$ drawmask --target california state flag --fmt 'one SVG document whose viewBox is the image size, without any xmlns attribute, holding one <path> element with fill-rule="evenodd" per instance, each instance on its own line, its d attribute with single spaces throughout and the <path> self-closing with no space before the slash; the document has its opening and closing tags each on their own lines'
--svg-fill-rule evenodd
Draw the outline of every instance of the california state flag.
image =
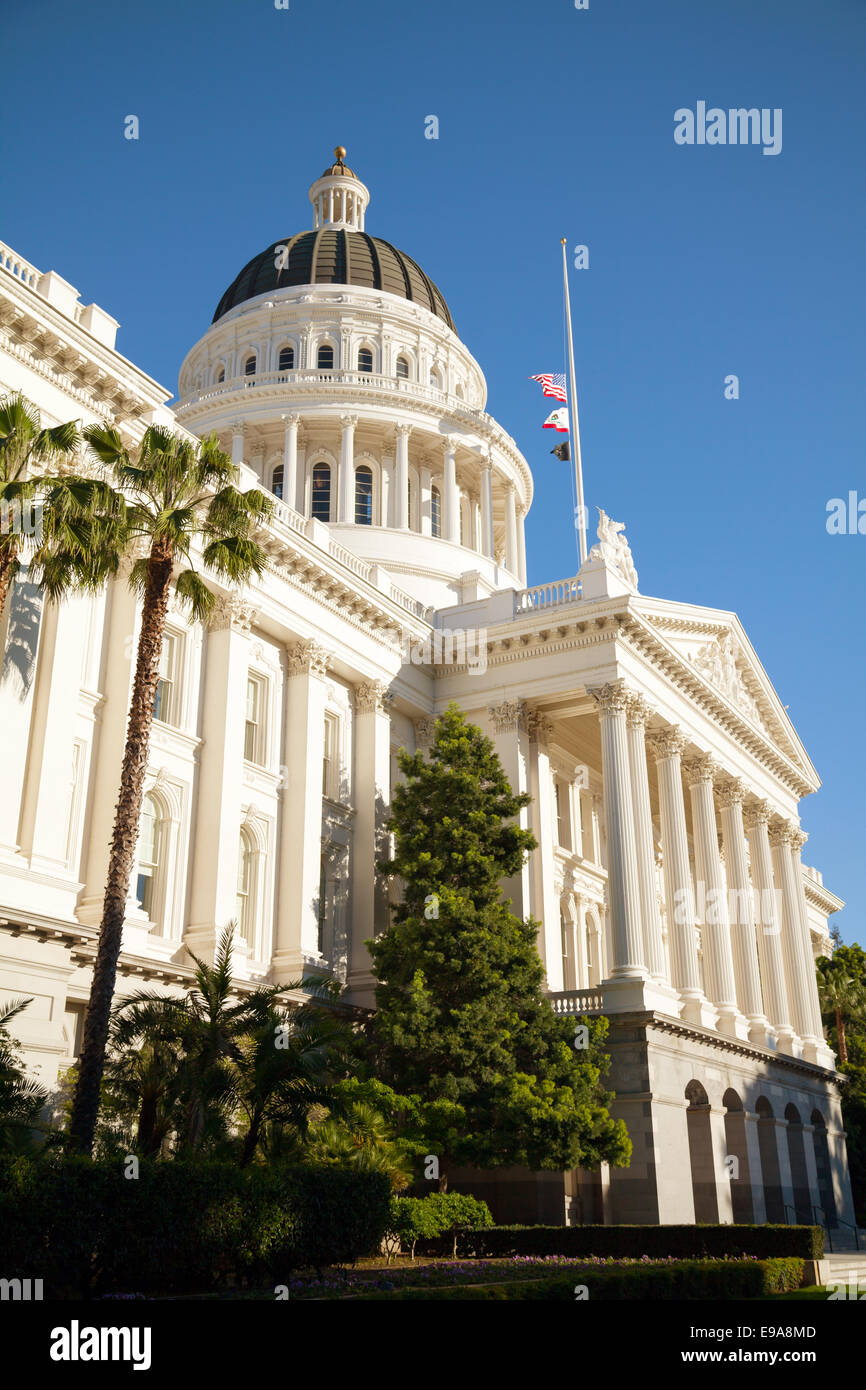
<svg viewBox="0 0 866 1390">
<path fill-rule="evenodd" d="M 568 410 L 566 406 L 553 410 L 543 424 L 543 428 L 550 428 L 560 432 L 569 432 Z"/>
</svg>

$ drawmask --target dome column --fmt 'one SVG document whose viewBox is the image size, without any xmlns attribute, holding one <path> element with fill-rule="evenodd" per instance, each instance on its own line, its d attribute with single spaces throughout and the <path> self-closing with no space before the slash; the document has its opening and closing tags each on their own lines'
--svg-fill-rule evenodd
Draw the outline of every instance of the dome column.
<svg viewBox="0 0 866 1390">
<path fill-rule="evenodd" d="M 492 483 L 492 463 L 489 454 L 482 463 L 481 478 L 481 552 L 489 558 L 493 558 L 493 506 Z"/>
<path fill-rule="evenodd" d="M 516 497 L 513 483 L 508 482 L 505 488 L 505 523 L 506 545 L 506 568 L 510 574 L 517 575 L 519 571 L 519 559 L 517 531 Z"/>
<path fill-rule="evenodd" d="M 341 442 L 338 504 L 337 520 L 341 523 L 352 523 L 354 519 L 354 433 L 359 417 L 352 415 L 341 416 L 342 435 Z"/>
<path fill-rule="evenodd" d="M 444 443 L 444 462 L 442 535 L 444 539 L 459 544 L 459 497 L 456 478 L 456 442 L 452 436 L 448 436 Z"/>
<path fill-rule="evenodd" d="M 399 423 L 396 428 L 395 504 L 393 514 L 395 527 L 400 530 L 409 530 L 408 502 L 408 442 L 412 426 Z"/>
<path fill-rule="evenodd" d="M 283 500 L 293 511 L 303 511 L 303 502 L 298 506 L 297 484 L 298 460 L 298 428 L 300 416 L 295 414 L 285 416 L 285 430 L 283 460 Z"/>
</svg>

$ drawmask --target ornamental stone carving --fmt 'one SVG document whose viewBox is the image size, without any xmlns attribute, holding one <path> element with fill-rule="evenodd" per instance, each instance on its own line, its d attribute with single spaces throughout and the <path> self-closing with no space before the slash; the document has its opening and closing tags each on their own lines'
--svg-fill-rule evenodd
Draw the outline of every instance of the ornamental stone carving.
<svg viewBox="0 0 866 1390">
<path fill-rule="evenodd" d="M 746 686 L 737 663 L 734 642 L 731 634 L 727 631 L 704 645 L 691 658 L 693 666 L 703 675 L 725 696 L 758 723 L 764 724 L 757 702 Z"/>
<path fill-rule="evenodd" d="M 308 674 L 323 676 L 327 673 L 333 655 L 313 640 L 302 640 L 287 646 L 288 667 L 290 676 Z"/>
<path fill-rule="evenodd" d="M 808 839 L 808 833 L 797 827 L 792 829 L 792 846 L 796 851 L 801 851 Z"/>
<path fill-rule="evenodd" d="M 504 701 L 496 705 L 488 707 L 488 712 L 496 733 L 514 732 L 520 729 L 526 729 L 527 710 L 524 701 L 520 700 Z"/>
<path fill-rule="evenodd" d="M 687 745 L 687 739 L 680 728 L 675 725 L 661 730 L 653 731 L 648 737 L 647 742 L 657 761 L 660 761 L 681 755 Z"/>
<path fill-rule="evenodd" d="M 536 710 L 527 710 L 525 718 L 525 725 L 530 737 L 540 745 L 546 747 L 553 728 L 552 723 L 543 712 Z"/>
<path fill-rule="evenodd" d="M 773 848 L 784 846 L 791 848 L 795 846 L 798 829 L 792 822 L 780 821 L 771 825 L 769 833 L 770 843 Z"/>
<path fill-rule="evenodd" d="M 744 809 L 744 822 L 746 830 L 751 830 L 760 825 L 768 826 L 772 812 L 769 802 L 764 799 L 751 803 Z"/>
<path fill-rule="evenodd" d="M 709 755 L 704 754 L 685 760 L 682 765 L 687 784 L 690 787 L 703 783 L 712 783 L 719 770 L 718 766 L 714 759 Z"/>
<path fill-rule="evenodd" d="M 423 717 L 415 721 L 414 725 L 416 748 L 427 750 L 431 746 L 435 732 L 435 720 L 431 717 Z"/>
<path fill-rule="evenodd" d="M 256 616 L 256 608 L 241 599 L 238 594 L 217 594 L 214 606 L 208 619 L 208 627 L 215 631 L 231 628 L 242 633 L 248 633 Z"/>
<path fill-rule="evenodd" d="M 356 686 L 354 693 L 356 710 L 361 713 L 377 712 L 381 713 L 386 712 L 393 698 L 390 694 L 386 685 L 378 680 L 370 682 L 363 682 Z"/>
<path fill-rule="evenodd" d="M 623 582 L 635 592 L 638 592 L 638 576 L 633 560 L 632 554 L 625 535 L 625 523 L 614 521 L 599 507 L 599 519 L 597 531 L 598 541 L 589 552 L 588 561 L 601 560 L 620 577 Z"/>
<path fill-rule="evenodd" d="M 601 717 L 623 714 L 627 712 L 632 695 L 626 688 L 624 681 L 618 680 L 606 684 L 601 687 L 587 688 L 587 692 L 595 702 Z"/>
<path fill-rule="evenodd" d="M 637 729 L 644 729 L 653 712 L 652 708 L 642 694 L 634 693 L 628 696 L 627 709 L 627 715 L 629 727 Z"/>
<path fill-rule="evenodd" d="M 747 788 L 745 783 L 741 778 L 732 777 L 719 780 L 716 788 L 721 809 L 726 809 L 736 805 L 742 805 L 747 794 Z"/>
</svg>

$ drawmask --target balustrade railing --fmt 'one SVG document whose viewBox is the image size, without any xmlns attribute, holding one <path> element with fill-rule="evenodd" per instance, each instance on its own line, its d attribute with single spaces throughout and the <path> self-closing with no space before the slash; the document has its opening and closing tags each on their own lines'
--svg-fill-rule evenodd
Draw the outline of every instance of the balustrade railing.
<svg viewBox="0 0 866 1390">
<path fill-rule="evenodd" d="M 579 580 L 574 577 L 550 582 L 525 589 L 518 595 L 517 610 L 519 612 L 547 609 L 564 604 L 580 601 L 581 596 Z"/>
<path fill-rule="evenodd" d="M 35 288 L 43 273 L 5 244 L 0 241 L 0 266 L 28 286 Z"/>
<path fill-rule="evenodd" d="M 603 997 L 601 988 L 596 987 L 579 990 L 553 992 L 549 997 L 555 1013 L 559 1015 L 577 1015 L 601 1012 L 603 1008 Z"/>
</svg>

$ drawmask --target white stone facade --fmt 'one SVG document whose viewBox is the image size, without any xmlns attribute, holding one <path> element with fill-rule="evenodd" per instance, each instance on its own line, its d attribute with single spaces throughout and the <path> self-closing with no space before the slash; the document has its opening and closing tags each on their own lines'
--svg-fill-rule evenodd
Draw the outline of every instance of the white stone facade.
<svg viewBox="0 0 866 1390">
<path fill-rule="evenodd" d="M 803 1219 L 808 1206 L 853 1220 L 833 1058 L 822 1036 L 812 958 L 830 949 L 827 916 L 843 905 L 800 858 L 799 799 L 819 789 L 817 775 L 735 614 L 643 597 L 623 531 L 602 514 L 598 541 L 579 576 L 527 589 L 523 524 L 532 496 L 532 474 L 514 442 L 486 413 L 483 372 L 444 319 L 394 292 L 336 283 L 293 286 L 250 298 L 216 320 L 182 363 L 179 403 L 114 350 L 115 321 L 96 306 L 81 307 L 72 287 L 0 245 L 0 392 L 23 391 L 48 422 L 110 420 L 134 443 L 151 420 L 217 436 L 241 468 L 242 486 L 263 485 L 278 496 L 275 518 L 261 531 L 269 569 L 241 594 L 222 594 L 206 631 L 172 608 L 147 777 L 146 811 L 120 961 L 119 991 L 157 981 L 170 990 L 191 977 L 189 950 L 208 954 L 222 925 L 238 918 L 237 983 L 289 980 L 311 965 L 333 971 L 360 1006 L 373 1002 L 366 941 L 388 922 L 388 896 L 374 875 L 400 747 L 424 748 L 435 717 L 452 699 L 491 735 L 513 788 L 533 795 L 524 817 L 540 846 L 506 890 L 518 911 L 538 919 L 547 984 L 559 1012 L 603 1011 L 611 1017 L 612 1084 L 636 1150 L 629 1170 L 568 1176 L 558 1189 L 559 1218 L 653 1221 Z M 137 606 L 121 577 L 103 594 L 47 607 L 22 574 L 4 626 L 0 718 L 4 794 L 0 807 L 0 994 L 34 999 L 16 1024 L 29 1065 L 50 1086 L 77 1055 L 101 906 L 137 634 Z M 330 171 L 310 190 L 316 224 L 362 229 L 369 194 L 359 180 Z"/>
</svg>

